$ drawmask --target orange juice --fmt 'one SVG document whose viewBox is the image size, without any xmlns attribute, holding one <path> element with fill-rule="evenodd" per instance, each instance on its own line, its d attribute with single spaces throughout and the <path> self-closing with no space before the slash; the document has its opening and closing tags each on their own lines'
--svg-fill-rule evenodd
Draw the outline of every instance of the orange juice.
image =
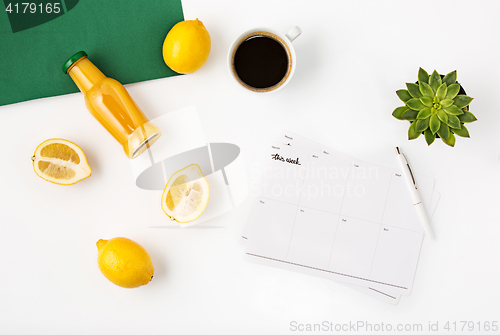
<svg viewBox="0 0 500 335">
<path fill-rule="evenodd" d="M 80 90 L 84 95 L 87 108 L 91 113 L 123 147 L 126 154 L 129 158 L 134 158 L 141 154 L 145 149 L 151 145 L 160 137 L 161 133 L 160 129 L 150 122 L 128 93 L 122 84 L 111 78 L 106 77 L 87 57 L 86 53 L 81 51 L 70 58 L 63 66 L 63 71 L 69 74 Z"/>
</svg>

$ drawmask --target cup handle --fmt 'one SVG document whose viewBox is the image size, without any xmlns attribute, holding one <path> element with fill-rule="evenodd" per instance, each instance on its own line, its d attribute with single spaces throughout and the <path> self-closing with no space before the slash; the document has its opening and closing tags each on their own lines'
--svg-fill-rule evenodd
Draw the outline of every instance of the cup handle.
<svg viewBox="0 0 500 335">
<path fill-rule="evenodd" d="M 291 42 L 299 36 L 302 32 L 302 30 L 297 26 L 296 26 L 291 29 L 285 35 Z"/>
</svg>

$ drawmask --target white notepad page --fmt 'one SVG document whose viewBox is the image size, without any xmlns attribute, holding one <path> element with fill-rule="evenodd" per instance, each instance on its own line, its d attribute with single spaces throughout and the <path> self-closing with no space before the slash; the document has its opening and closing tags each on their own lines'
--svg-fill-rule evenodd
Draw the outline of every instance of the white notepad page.
<svg viewBox="0 0 500 335">
<path fill-rule="evenodd" d="M 284 131 L 276 141 L 278 146 L 284 144 L 291 146 L 299 146 L 307 148 L 313 152 L 328 155 L 334 155 L 342 157 L 349 157 L 344 154 L 303 137 L 288 131 Z M 386 290 L 383 291 L 375 289 L 368 284 L 365 286 L 348 284 L 340 282 L 341 284 L 357 291 L 373 297 L 377 299 L 394 305 L 398 304 L 401 297 L 401 294 L 395 294 Z M 240 240 L 241 245 L 245 245 L 248 240 L 248 229 L 251 224 L 253 215 L 253 211 L 251 211 L 248 220 L 244 226 Z M 431 204 L 428 210 L 429 217 L 432 217 L 440 198 L 440 194 L 434 190 L 433 192 Z M 262 262 L 258 259 L 253 259 L 254 262 Z M 293 268 L 289 270 L 294 270 Z"/>
<path fill-rule="evenodd" d="M 369 285 L 372 289 L 406 295 L 410 294 L 423 235 L 404 182 L 397 171 L 338 156 L 330 157 L 326 154 L 310 153 L 310 150 L 296 147 L 273 145 L 267 157 L 274 155 L 264 174 L 265 178 L 262 198 L 257 205 L 250 228 L 247 254 L 252 258 L 278 266 L 315 274 L 346 283 L 365 286 Z M 419 177 L 418 181 L 422 197 L 429 204 L 433 188 L 432 178 Z"/>
<path fill-rule="evenodd" d="M 359 292 L 370 296 L 377 299 L 393 305 L 397 305 L 399 303 L 401 296 L 400 294 L 395 294 L 386 290 L 384 291 L 375 289 L 368 284 L 365 286 L 348 284 L 344 282 L 337 282 L 336 282 Z M 251 211 L 250 215 L 244 227 L 240 241 L 241 244 L 245 245 L 248 240 L 248 230 L 253 220 L 253 211 Z M 431 218 L 435 210 L 439 201 L 440 195 L 438 192 L 434 191 L 433 194 L 429 213 Z M 258 259 L 252 261 L 260 263 Z M 292 268 L 290 268 L 286 268 L 289 270 L 296 270 Z M 274 265 L 272 264 L 266 264 L 267 265 Z"/>
</svg>

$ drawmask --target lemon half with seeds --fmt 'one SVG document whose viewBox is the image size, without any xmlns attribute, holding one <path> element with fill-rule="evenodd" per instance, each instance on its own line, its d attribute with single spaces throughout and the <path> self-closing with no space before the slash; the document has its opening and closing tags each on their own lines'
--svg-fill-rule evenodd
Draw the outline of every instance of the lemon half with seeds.
<svg viewBox="0 0 500 335">
<path fill-rule="evenodd" d="M 207 206 L 210 195 L 210 190 L 209 185 L 198 164 L 192 164 L 180 170 L 171 176 L 167 184 L 163 193 L 161 203 L 163 211 L 173 220 L 182 223 L 187 223 L 195 220 L 202 214 Z"/>
<path fill-rule="evenodd" d="M 92 171 L 82 150 L 79 146 L 67 140 L 61 139 L 50 139 L 41 143 L 36 149 L 32 158 L 34 171 L 40 177 L 55 184 L 64 185 L 72 185 L 90 176 Z"/>
</svg>

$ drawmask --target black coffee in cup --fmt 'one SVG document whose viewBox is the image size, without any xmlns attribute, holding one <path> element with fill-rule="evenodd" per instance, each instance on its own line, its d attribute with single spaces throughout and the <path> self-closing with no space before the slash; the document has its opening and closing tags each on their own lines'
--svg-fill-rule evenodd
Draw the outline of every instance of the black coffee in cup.
<svg viewBox="0 0 500 335">
<path fill-rule="evenodd" d="M 268 32 L 256 32 L 248 35 L 241 39 L 239 43 L 235 48 L 232 57 L 232 71 L 239 82 L 244 86 L 253 91 L 262 92 L 272 91 L 282 85 L 288 77 L 292 68 L 290 52 L 286 44 L 280 37 Z"/>
</svg>

